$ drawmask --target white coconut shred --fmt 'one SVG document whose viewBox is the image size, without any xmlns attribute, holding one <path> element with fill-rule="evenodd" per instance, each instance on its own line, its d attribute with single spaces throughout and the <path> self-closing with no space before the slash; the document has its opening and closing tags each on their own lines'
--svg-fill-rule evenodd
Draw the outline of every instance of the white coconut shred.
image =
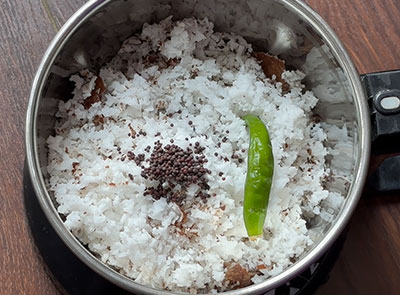
<svg viewBox="0 0 400 295">
<path fill-rule="evenodd" d="M 48 138 L 49 160 L 47 169 L 50 175 L 49 187 L 59 205 L 58 212 L 65 216 L 65 226 L 102 261 L 139 283 L 157 288 L 183 292 L 198 293 L 221 291 L 260 282 L 278 274 L 289 266 L 313 243 L 306 228 L 306 219 L 327 216 L 322 201 L 339 208 L 344 196 L 324 189 L 324 181 L 332 174 L 324 161 L 328 151 L 322 142 L 328 138 L 320 124 L 312 121 L 312 110 L 319 100 L 301 84 L 304 74 L 299 71 L 285 71 L 281 76 L 291 91 L 284 91 L 278 77 L 267 78 L 257 60 L 253 57 L 252 48 L 242 37 L 233 34 L 214 32 L 212 22 L 191 18 L 176 22 L 168 18 L 158 24 L 144 26 L 142 32 L 125 41 L 115 58 L 96 75 L 88 70 L 70 77 L 76 84 L 72 99 L 58 104 L 56 135 Z M 241 117 L 245 114 L 258 115 L 269 129 L 275 162 L 274 177 L 263 238 L 249 242 L 243 222 L 242 204 L 247 164 L 248 133 Z M 187 165 L 179 166 L 188 159 Z"/>
</svg>

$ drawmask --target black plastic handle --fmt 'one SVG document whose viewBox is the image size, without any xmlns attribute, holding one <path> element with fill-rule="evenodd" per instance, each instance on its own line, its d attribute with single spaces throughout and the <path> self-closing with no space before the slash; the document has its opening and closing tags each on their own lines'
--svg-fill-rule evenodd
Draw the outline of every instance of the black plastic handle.
<svg viewBox="0 0 400 295">
<path fill-rule="evenodd" d="M 365 87 L 371 112 L 372 144 L 372 152 L 377 154 L 396 153 L 400 152 L 400 70 L 361 75 L 361 79 Z M 381 164 L 370 178 L 369 185 L 376 190 L 380 192 L 385 192 L 389 191 L 400 190 L 400 155 L 388 158 Z"/>
<path fill-rule="evenodd" d="M 384 160 L 371 176 L 368 183 L 371 187 L 377 191 L 382 192 L 396 191 L 400 189 L 400 156 L 394 156 L 388 158 Z"/>
<path fill-rule="evenodd" d="M 367 95 L 371 112 L 372 134 L 372 149 L 374 153 L 389 153 L 400 152 L 400 144 L 395 144 L 400 142 L 400 70 L 395 71 L 367 74 L 360 77 L 366 90 Z"/>
</svg>

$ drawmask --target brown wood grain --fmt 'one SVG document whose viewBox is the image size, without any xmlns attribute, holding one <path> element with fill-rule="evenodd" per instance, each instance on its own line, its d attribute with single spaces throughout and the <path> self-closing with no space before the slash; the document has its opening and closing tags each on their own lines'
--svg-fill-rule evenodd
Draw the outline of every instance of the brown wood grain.
<svg viewBox="0 0 400 295">
<path fill-rule="evenodd" d="M 55 294 L 59 293 L 46 271 L 45 267 L 37 253 L 28 229 L 22 200 L 22 172 L 24 156 L 24 145 L 23 136 L 26 107 L 32 79 L 37 66 L 45 50 L 55 33 L 54 29 L 51 25 L 39 0 L 28 1 L 22 0 L 1 0 L 0 5 L 0 116 L 1 120 L 0 129 L 0 150 L 2 154 L 0 158 L 0 276 L 0 294 Z M 79 6 L 78 1 L 72 1 L 68 4 L 63 1 L 56 1 L 62 12 L 58 16 L 63 23 Z M 71 3 L 75 3 L 74 7 Z"/>
<path fill-rule="evenodd" d="M 31 81 L 43 53 L 55 33 L 54 24 L 59 27 L 85 0 L 47 0 L 52 17 L 47 14 L 42 1 L 36 0 L 0 0 L 0 149 L 2 153 L 0 163 L 0 294 L 60 294 L 50 278 L 32 241 L 26 221 L 22 199 L 22 171 L 24 156 L 23 134 L 25 113 Z M 319 290 L 317 294 L 400 294 L 400 195 L 394 193 L 384 196 L 375 196 L 361 201 L 352 219 L 346 244 L 328 282 Z M 400 1 L 395 0 L 306 0 L 333 28 L 346 46 L 360 73 L 373 72 L 400 68 Z"/>
</svg>

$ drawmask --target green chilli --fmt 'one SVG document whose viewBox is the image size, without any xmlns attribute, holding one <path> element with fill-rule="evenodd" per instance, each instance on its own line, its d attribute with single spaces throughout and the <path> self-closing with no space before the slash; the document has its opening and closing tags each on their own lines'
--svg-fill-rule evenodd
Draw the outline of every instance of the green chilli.
<svg viewBox="0 0 400 295">
<path fill-rule="evenodd" d="M 250 239 L 255 239 L 263 235 L 263 228 L 266 216 L 273 176 L 274 164 L 272 149 L 268 131 L 263 122 L 257 117 L 253 115 L 247 115 L 242 118 L 246 122 L 250 135 L 250 142 L 248 152 L 247 174 L 246 179 L 244 197 L 244 209 L 243 213 L 245 226 Z"/>
</svg>

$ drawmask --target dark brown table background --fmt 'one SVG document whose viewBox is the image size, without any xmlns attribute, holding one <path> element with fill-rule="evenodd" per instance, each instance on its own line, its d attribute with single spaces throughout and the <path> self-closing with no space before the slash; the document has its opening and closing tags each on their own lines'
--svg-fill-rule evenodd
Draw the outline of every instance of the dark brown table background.
<svg viewBox="0 0 400 295">
<path fill-rule="evenodd" d="M 45 49 L 55 34 L 55 29 L 67 19 L 85 0 L 48 0 L 48 6 L 45 1 L 33 0 L 0 0 L 0 194 L 0 294 L 59 294 L 46 269 L 36 251 L 27 226 L 22 199 L 22 172 L 24 156 L 24 145 L 23 138 L 25 113 L 31 81 Z M 370 199 L 362 199 L 350 224 L 350 231 L 344 248 L 327 284 L 319 290 L 317 294 L 400 294 L 400 193 L 385 195 Z M 400 0 L 306 0 L 310 5 L 330 24 L 344 43 L 353 59 L 360 73 L 374 72 L 383 70 L 400 69 Z M 373 164 L 380 160 L 373 157 Z"/>
</svg>

